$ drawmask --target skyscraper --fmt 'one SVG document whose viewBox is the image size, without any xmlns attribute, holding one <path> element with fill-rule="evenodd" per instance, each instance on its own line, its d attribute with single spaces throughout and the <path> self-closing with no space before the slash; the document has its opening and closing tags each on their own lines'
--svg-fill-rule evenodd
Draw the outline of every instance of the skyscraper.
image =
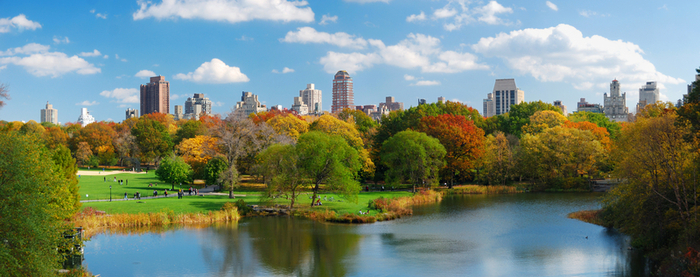
<svg viewBox="0 0 700 277">
<path fill-rule="evenodd" d="M 352 79 L 346 71 L 342 70 L 336 73 L 334 77 L 333 84 L 332 103 L 331 112 L 334 113 L 339 112 L 347 108 L 354 109 L 354 102 L 353 83 Z"/>
<path fill-rule="evenodd" d="M 243 119 L 247 117 L 252 113 L 258 113 L 267 110 L 266 105 L 262 105 L 258 100 L 258 96 L 250 92 L 242 91 L 241 101 L 236 104 L 234 112 L 234 116 L 238 119 Z"/>
<path fill-rule="evenodd" d="M 201 115 L 212 115 L 212 104 L 209 98 L 205 98 L 203 93 L 195 93 L 193 97 L 188 98 L 185 102 L 185 107 L 184 118 L 189 119 L 193 119 L 198 120 Z"/>
<path fill-rule="evenodd" d="M 150 77 L 150 83 L 140 86 L 140 102 L 141 116 L 152 113 L 169 113 L 169 82 L 164 80 L 163 76 Z"/>
<path fill-rule="evenodd" d="M 53 108 L 51 104 L 47 101 L 46 108 L 41 110 L 41 123 L 46 122 L 50 122 L 54 124 L 58 125 L 57 112 L 57 110 Z"/>
<path fill-rule="evenodd" d="M 300 90 L 300 96 L 302 101 L 308 108 L 308 113 L 313 114 L 320 114 L 322 111 L 322 91 L 315 88 L 315 84 L 307 84 L 306 90 Z"/>
<path fill-rule="evenodd" d="M 81 114 L 78 119 L 77 122 L 81 124 L 82 127 L 85 127 L 87 125 L 95 122 L 95 120 L 93 116 L 88 113 L 87 108 L 81 108 Z"/>
<path fill-rule="evenodd" d="M 645 106 L 651 104 L 655 104 L 659 99 L 659 90 L 655 81 L 646 82 L 646 85 L 643 85 L 639 90 L 639 101 L 636 108 L 637 112 L 641 111 Z"/>
<path fill-rule="evenodd" d="M 125 119 L 134 118 L 138 118 L 138 110 L 133 109 L 129 108 L 125 111 Z"/>
<path fill-rule="evenodd" d="M 610 97 L 607 92 L 604 95 L 604 112 L 607 118 L 612 121 L 623 122 L 628 122 L 628 109 L 626 106 L 626 93 L 620 94 L 620 85 L 618 80 L 614 79 L 610 85 Z"/>
<path fill-rule="evenodd" d="M 508 113 L 510 110 L 510 106 L 522 103 L 524 100 L 524 91 L 520 90 L 516 85 L 514 79 L 496 79 L 495 85 L 492 93 L 488 94 L 488 98 L 484 100 L 484 107 L 483 116 L 486 117 Z"/>
</svg>

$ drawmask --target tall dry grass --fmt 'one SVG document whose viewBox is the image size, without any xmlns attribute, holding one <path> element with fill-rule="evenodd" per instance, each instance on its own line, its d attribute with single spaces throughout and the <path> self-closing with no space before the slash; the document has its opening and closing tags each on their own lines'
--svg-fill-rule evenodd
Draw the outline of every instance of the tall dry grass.
<svg viewBox="0 0 700 277">
<path fill-rule="evenodd" d="M 82 226 L 87 237 L 104 231 L 107 229 L 126 229 L 135 228 L 143 230 L 149 227 L 162 227 L 174 224 L 193 225 L 204 225 L 219 222 L 227 222 L 240 220 L 240 216 L 235 205 L 224 205 L 220 211 L 210 211 L 206 213 L 192 213 L 176 214 L 171 210 L 165 210 L 155 213 L 121 214 L 105 214 L 97 211 L 89 207 L 77 214 L 73 219 L 74 226 Z"/>
<path fill-rule="evenodd" d="M 447 190 L 447 193 L 452 194 L 511 194 L 524 192 L 522 190 L 518 190 L 516 187 L 508 186 L 493 186 L 471 185 L 464 185 L 462 186 L 456 187 L 451 190 Z"/>
<path fill-rule="evenodd" d="M 574 212 L 568 214 L 567 217 L 573 219 L 577 219 L 585 222 L 602 226 L 605 226 L 603 222 L 599 216 L 602 210 L 584 210 L 580 211 Z"/>
</svg>

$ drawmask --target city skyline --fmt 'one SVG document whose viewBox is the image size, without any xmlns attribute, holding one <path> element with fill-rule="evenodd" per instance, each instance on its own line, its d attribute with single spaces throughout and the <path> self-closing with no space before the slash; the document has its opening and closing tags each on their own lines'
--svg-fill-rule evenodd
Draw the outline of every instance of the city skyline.
<svg viewBox="0 0 700 277">
<path fill-rule="evenodd" d="M 481 111 L 482 101 L 497 79 L 516 78 L 519 87 L 527 93 L 525 101 L 561 102 L 573 108 L 581 97 L 601 105 L 611 79 L 619 80 L 632 112 L 639 99 L 639 88 L 649 82 L 657 82 L 660 100 L 674 102 L 681 98 L 700 64 L 700 51 L 696 50 L 691 10 L 700 7 L 698 2 L 650 3 L 629 1 L 578 3 L 559 1 L 410 1 L 320 1 L 300 2 L 278 1 L 265 7 L 242 9 L 249 2 L 196 0 L 169 2 L 139 2 L 135 0 L 112 3 L 57 3 L 49 1 L 17 1 L 0 4 L 0 82 L 8 85 L 11 98 L 0 112 L 0 120 L 16 121 L 40 120 L 38 112 L 48 100 L 60 112 L 58 122 L 75 122 L 82 107 L 87 107 L 97 121 L 122 121 L 126 108 L 139 109 L 139 85 L 147 83 L 150 77 L 161 75 L 171 83 L 169 111 L 195 93 L 205 93 L 212 101 L 212 113 L 226 115 L 235 105 L 241 91 L 253 91 L 266 106 L 282 105 L 288 108 L 300 89 L 311 83 L 327 94 L 322 110 L 331 111 L 332 76 L 339 70 L 346 70 L 354 78 L 354 105 L 377 104 L 390 95 L 409 106 L 416 106 L 417 99 L 435 99 L 439 96 L 464 103 Z M 205 9 L 221 3 L 222 14 L 185 13 L 189 4 Z"/>
</svg>

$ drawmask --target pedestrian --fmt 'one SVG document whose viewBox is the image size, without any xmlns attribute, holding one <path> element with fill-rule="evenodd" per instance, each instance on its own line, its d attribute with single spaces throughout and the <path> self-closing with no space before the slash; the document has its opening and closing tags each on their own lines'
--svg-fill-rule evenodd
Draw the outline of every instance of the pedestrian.
<svg viewBox="0 0 700 277">
<path fill-rule="evenodd" d="M 198 195 L 198 189 L 195 189 L 195 195 Z"/>
<path fill-rule="evenodd" d="M 106 175 L 104 178 L 104 182 L 106 182 Z"/>
<path fill-rule="evenodd" d="M 124 200 L 128 200 L 127 196 L 127 192 L 125 192 L 124 195 Z"/>
<path fill-rule="evenodd" d="M 126 179 L 126 184 L 128 187 L 128 179 Z"/>
<path fill-rule="evenodd" d="M 154 188 L 153 195 L 153 197 L 157 197 L 157 192 Z"/>
<path fill-rule="evenodd" d="M 167 197 L 168 193 L 167 194 L 167 189 L 165 189 L 164 192 L 164 196 Z"/>
</svg>

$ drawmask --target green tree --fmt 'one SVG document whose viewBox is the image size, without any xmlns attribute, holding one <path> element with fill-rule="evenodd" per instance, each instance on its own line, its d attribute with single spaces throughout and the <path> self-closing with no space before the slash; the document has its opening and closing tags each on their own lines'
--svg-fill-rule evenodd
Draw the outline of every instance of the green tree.
<svg viewBox="0 0 700 277">
<path fill-rule="evenodd" d="M 295 147 L 296 152 L 299 158 L 298 167 L 302 172 L 304 177 L 309 180 L 313 193 L 311 206 L 317 198 L 321 183 L 325 185 L 326 189 L 338 192 L 343 195 L 351 201 L 356 200 L 357 194 L 361 189 L 359 184 L 355 179 L 355 175 L 361 169 L 361 164 L 357 150 L 349 145 L 342 137 L 335 135 L 329 135 L 325 133 L 316 131 L 312 131 L 305 134 L 301 135 Z"/>
<path fill-rule="evenodd" d="M 509 142 L 505 134 L 501 132 L 498 132 L 494 135 L 489 135 L 486 140 L 485 153 L 482 159 L 483 171 L 480 177 L 486 184 L 493 185 L 506 185 L 507 183 L 514 174 L 516 162 L 514 145 Z"/>
<path fill-rule="evenodd" d="M 274 144 L 266 149 L 257 156 L 260 162 L 259 171 L 263 176 L 264 181 L 267 186 L 265 196 L 268 198 L 274 198 L 283 197 L 290 200 L 290 209 L 293 209 L 297 198 L 301 190 L 305 184 L 303 174 L 299 167 L 299 156 L 294 145 L 282 144 Z"/>
<path fill-rule="evenodd" d="M 71 193 L 69 186 L 70 181 L 65 178 L 65 174 L 70 170 L 70 160 L 64 158 L 66 153 L 65 149 L 53 157 L 60 156 L 59 160 L 65 161 L 65 165 L 56 165 L 51 154 L 36 138 L 24 136 L 15 132 L 0 132 L 0 204 L 0 232 L 3 241 L 0 245 L 0 276 L 55 276 L 55 269 L 60 268 L 63 257 L 60 251 L 66 249 L 62 233 L 72 229 L 66 220 L 72 216 L 75 206 L 71 204 L 78 196 Z"/>
<path fill-rule="evenodd" d="M 226 158 L 220 155 L 217 155 L 208 161 L 205 168 L 205 179 L 206 183 L 210 185 L 214 185 L 218 183 L 218 180 L 222 172 L 223 172 L 228 168 L 228 164 Z"/>
<path fill-rule="evenodd" d="M 154 162 L 157 164 L 160 158 L 172 152 L 173 144 L 169 133 L 165 126 L 158 121 L 147 118 L 142 118 L 135 124 L 131 130 L 132 135 L 133 135 L 140 150 L 141 161 L 149 162 Z"/>
<path fill-rule="evenodd" d="M 381 160 L 388 168 L 386 175 L 386 182 L 394 184 L 405 182 L 409 182 L 413 185 L 415 193 L 415 185 L 432 186 L 437 185 L 439 181 L 439 175 L 438 171 L 444 166 L 444 159 L 446 152 L 444 146 L 440 144 L 439 140 L 426 135 L 425 133 L 408 130 L 398 133 L 387 140 L 382 147 Z"/>
<path fill-rule="evenodd" d="M 619 122 L 610 121 L 604 114 L 600 113 L 595 113 L 582 111 L 573 113 L 568 116 L 568 120 L 574 122 L 590 122 L 595 124 L 599 127 L 606 128 L 609 134 L 611 139 L 616 139 L 619 135 L 621 130 L 621 126 Z"/>
<path fill-rule="evenodd" d="M 233 199 L 235 196 L 233 192 L 235 187 L 238 183 L 239 179 L 239 174 L 235 166 L 236 165 L 230 165 L 219 175 L 218 182 L 223 185 L 223 189 L 229 190 L 229 198 Z"/>
<path fill-rule="evenodd" d="M 174 190 L 174 185 L 177 183 L 188 183 L 191 179 L 192 174 L 192 170 L 190 166 L 180 157 L 172 155 L 163 159 L 155 173 L 159 180 L 168 183 L 172 183 L 172 190 Z"/>
<path fill-rule="evenodd" d="M 199 135 L 206 135 L 207 131 L 206 127 L 205 127 L 201 121 L 195 120 L 188 120 L 178 128 L 175 134 L 173 139 L 174 145 L 178 145 L 182 141 L 189 138 L 193 138 Z"/>
<path fill-rule="evenodd" d="M 536 112 L 548 110 L 557 112 L 561 115 L 561 109 L 552 105 L 552 104 L 541 102 L 543 101 L 538 101 L 534 102 L 525 102 L 515 105 L 511 105 L 510 109 L 508 113 L 508 123 L 504 126 L 505 130 L 501 130 L 505 133 L 512 134 L 521 137 L 523 133 L 522 128 L 527 125 L 530 121 L 530 117 L 534 115 Z"/>
</svg>

